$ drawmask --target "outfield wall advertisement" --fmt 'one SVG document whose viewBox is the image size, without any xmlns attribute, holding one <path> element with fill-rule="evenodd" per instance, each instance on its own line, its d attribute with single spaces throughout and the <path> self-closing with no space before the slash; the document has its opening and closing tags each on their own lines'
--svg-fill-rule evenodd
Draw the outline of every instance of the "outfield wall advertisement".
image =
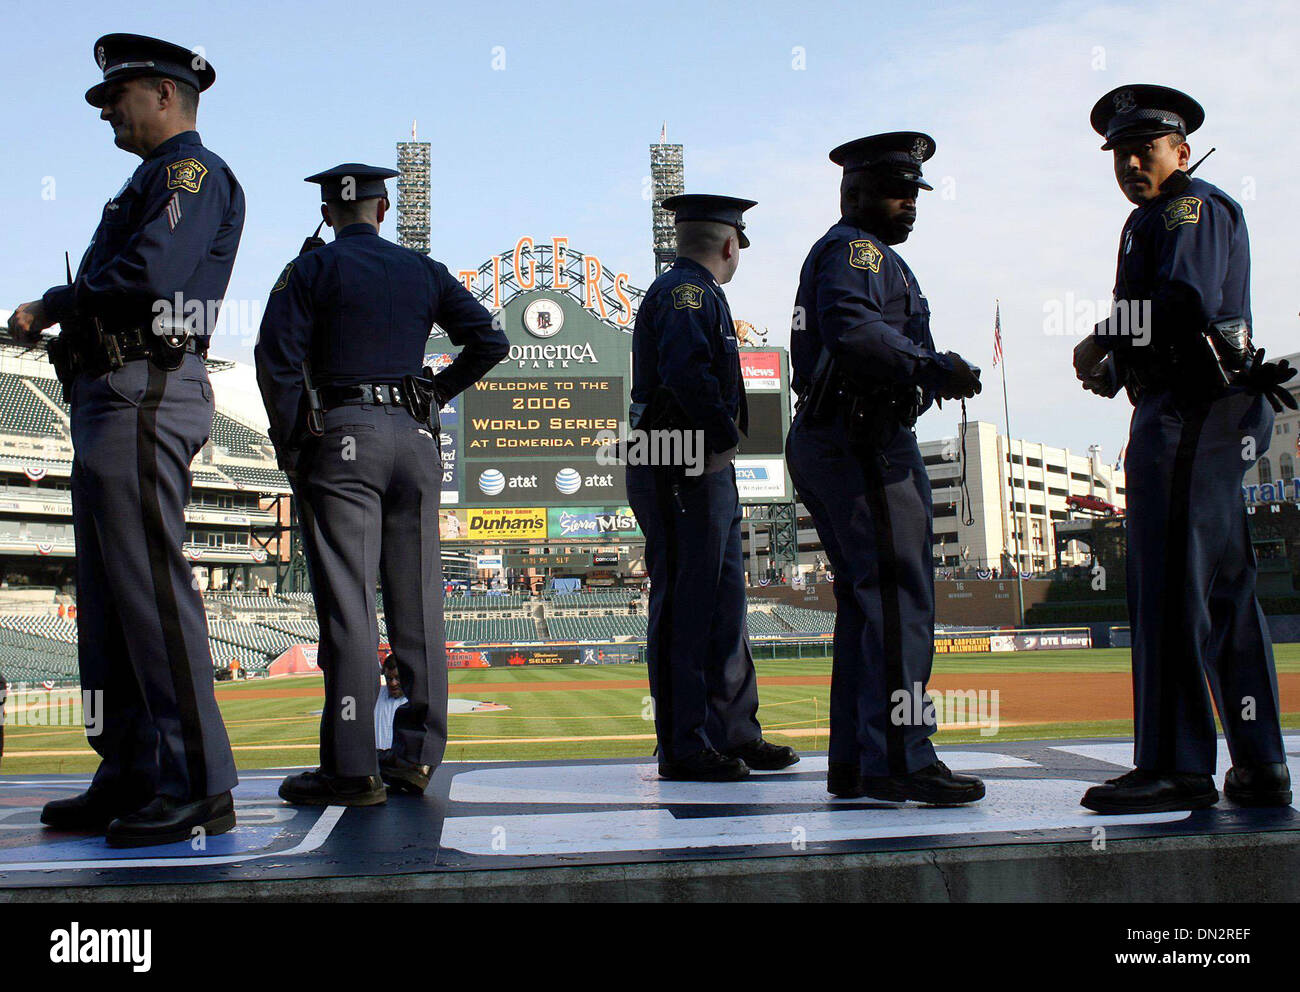
<svg viewBox="0 0 1300 992">
<path fill-rule="evenodd" d="M 447 507 L 439 510 L 439 531 L 442 542 L 490 542 L 508 541 L 538 543 L 565 541 L 590 541 L 617 544 L 640 539 L 641 533 L 630 507 L 622 505 L 563 508 L 496 506 L 475 508 Z"/>
</svg>

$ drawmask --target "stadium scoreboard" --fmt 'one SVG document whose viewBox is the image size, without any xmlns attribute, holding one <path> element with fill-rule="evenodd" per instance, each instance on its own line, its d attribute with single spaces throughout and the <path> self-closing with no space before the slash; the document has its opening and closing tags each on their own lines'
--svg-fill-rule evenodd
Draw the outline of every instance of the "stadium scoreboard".
<svg viewBox="0 0 1300 992">
<path fill-rule="evenodd" d="M 626 423 L 630 398 L 632 353 L 631 317 L 601 319 L 578 295 L 547 288 L 517 294 L 500 308 L 497 318 L 509 341 L 508 358 L 442 409 L 441 445 L 443 464 L 441 530 L 444 541 L 623 544 L 644 539 L 627 503 L 624 467 L 598 458 L 604 440 Z M 789 417 L 788 368 L 784 351 L 777 348 L 741 348 L 750 414 L 750 432 L 741 442 L 736 463 L 738 487 L 745 502 L 785 501 L 793 497 L 782 454 Z M 455 358 L 441 337 L 430 339 L 425 362 L 439 371 Z"/>
</svg>

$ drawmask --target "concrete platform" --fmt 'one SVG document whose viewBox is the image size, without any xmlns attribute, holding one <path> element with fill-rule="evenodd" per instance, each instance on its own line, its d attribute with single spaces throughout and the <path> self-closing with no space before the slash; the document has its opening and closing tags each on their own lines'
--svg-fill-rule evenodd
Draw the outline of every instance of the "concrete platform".
<svg viewBox="0 0 1300 992">
<path fill-rule="evenodd" d="M 1077 804 L 1085 788 L 1130 767 L 1132 743 L 1112 739 L 1005 743 L 940 749 L 947 765 L 985 777 L 988 797 L 971 807 L 947 808 L 832 799 L 825 791 L 825 755 L 810 754 L 792 768 L 730 785 L 660 782 L 652 762 L 623 760 L 543 763 L 455 763 L 441 768 L 425 797 L 392 797 L 386 806 L 362 809 L 289 807 L 276 798 L 281 772 L 251 772 L 235 793 L 240 826 L 196 851 L 188 843 L 118 852 L 99 837 L 48 831 L 37 821 L 43 802 L 82 790 L 84 778 L 0 776 L 0 901 L 148 901 L 337 899 L 484 900 L 1051 900 L 1300 900 L 1300 807 L 1248 811 L 1225 801 L 1202 812 L 1099 817 Z M 1288 754 L 1300 756 L 1300 735 L 1287 737 Z M 1220 769 L 1229 767 L 1221 744 Z"/>
</svg>

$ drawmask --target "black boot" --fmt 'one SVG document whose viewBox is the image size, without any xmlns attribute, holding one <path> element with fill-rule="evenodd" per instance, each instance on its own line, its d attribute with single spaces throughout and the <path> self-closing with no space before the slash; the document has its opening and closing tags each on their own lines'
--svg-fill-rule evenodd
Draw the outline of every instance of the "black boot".
<svg viewBox="0 0 1300 992">
<path fill-rule="evenodd" d="M 92 785 L 86 792 L 65 799 L 53 800 L 44 806 L 41 815 L 41 822 L 50 827 L 63 830 L 103 832 L 114 819 L 132 813 L 148 804 L 154 796 L 150 794 L 133 794 L 122 793 L 105 787 Z"/>
<path fill-rule="evenodd" d="M 166 796 L 158 796 L 140 810 L 112 821 L 107 828 L 106 839 L 111 847 L 132 847 L 167 844 L 190 840 L 197 830 L 210 837 L 232 830 L 236 822 L 232 794 L 227 792 L 220 795 L 191 801 L 182 801 Z"/>
<path fill-rule="evenodd" d="M 380 759 L 380 776 L 391 792 L 402 793 L 422 794 L 427 788 L 433 768 L 426 764 L 417 764 L 391 753 Z"/>
<path fill-rule="evenodd" d="M 1285 763 L 1271 763 L 1252 766 L 1233 766 L 1226 776 L 1224 790 L 1226 797 L 1237 805 L 1255 807 L 1290 806 L 1293 798 L 1288 767 Z"/>
<path fill-rule="evenodd" d="M 1220 799 L 1211 775 L 1205 774 L 1163 772 L 1138 768 L 1124 775 L 1088 789 L 1080 804 L 1098 813 L 1107 815 L 1193 810 L 1211 807 Z"/>
<path fill-rule="evenodd" d="M 660 777 L 670 780 L 685 781 L 724 782 L 736 781 L 746 778 L 749 773 L 749 768 L 743 760 L 725 756 L 714 750 L 706 750 L 675 761 L 668 761 L 661 753 L 658 769 Z"/>
<path fill-rule="evenodd" d="M 914 801 L 931 805 L 958 805 L 981 800 L 985 794 L 985 786 L 978 777 L 952 773 L 941 760 L 931 765 L 904 776 L 862 777 L 862 795 L 870 798 L 897 802 Z"/>
<path fill-rule="evenodd" d="M 841 762 L 828 762 L 827 791 L 838 798 L 859 798 L 863 796 L 863 789 L 859 766 L 855 763 Z"/>
<path fill-rule="evenodd" d="M 746 744 L 727 752 L 728 757 L 741 759 L 751 770 L 769 771 L 782 769 L 797 763 L 800 759 L 792 747 L 774 745 L 760 737 Z"/>
<path fill-rule="evenodd" d="M 366 776 L 344 777 L 331 775 L 318 769 L 289 776 L 283 781 L 279 789 L 279 797 L 292 804 L 322 806 L 338 805 L 343 806 L 366 806 L 386 803 L 387 794 L 380 776 Z"/>
</svg>

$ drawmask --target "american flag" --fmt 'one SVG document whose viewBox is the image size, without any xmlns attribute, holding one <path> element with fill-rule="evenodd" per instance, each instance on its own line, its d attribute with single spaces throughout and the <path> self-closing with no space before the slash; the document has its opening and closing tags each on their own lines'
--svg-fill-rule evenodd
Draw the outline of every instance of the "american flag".
<svg viewBox="0 0 1300 992">
<path fill-rule="evenodd" d="M 1002 361 L 1003 355 L 1000 322 L 1000 302 L 995 307 L 994 347 L 993 352 L 993 366 L 997 366 Z"/>
</svg>

